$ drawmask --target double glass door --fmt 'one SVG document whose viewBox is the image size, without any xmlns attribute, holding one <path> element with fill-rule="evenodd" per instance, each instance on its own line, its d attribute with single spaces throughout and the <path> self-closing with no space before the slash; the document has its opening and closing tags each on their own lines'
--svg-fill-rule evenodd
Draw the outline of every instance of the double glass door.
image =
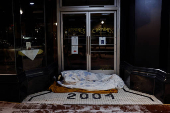
<svg viewBox="0 0 170 113">
<path fill-rule="evenodd" d="M 111 74 L 115 73 L 116 67 L 116 12 L 112 11 L 109 11 L 105 12 L 61 12 L 61 32 L 62 64 L 62 71 L 65 70 L 85 70 L 96 73 L 100 73 Z"/>
</svg>

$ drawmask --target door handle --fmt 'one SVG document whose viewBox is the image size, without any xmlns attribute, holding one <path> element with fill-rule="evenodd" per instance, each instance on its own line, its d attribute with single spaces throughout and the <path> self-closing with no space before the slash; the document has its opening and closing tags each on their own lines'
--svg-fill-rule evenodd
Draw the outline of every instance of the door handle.
<svg viewBox="0 0 170 113">
<path fill-rule="evenodd" d="M 86 53 L 88 56 L 88 44 L 89 46 L 88 41 L 88 37 L 87 35 L 86 42 Z"/>
<path fill-rule="evenodd" d="M 86 53 L 88 56 L 88 37 L 87 35 L 86 42 Z"/>
<path fill-rule="evenodd" d="M 90 45 L 91 45 L 90 42 L 91 44 L 90 37 L 91 36 L 87 36 L 86 43 L 86 48 L 87 54 L 91 55 L 90 54 L 90 50 L 91 48 Z"/>
<path fill-rule="evenodd" d="M 91 40 L 89 35 L 89 55 L 91 55 Z"/>
</svg>

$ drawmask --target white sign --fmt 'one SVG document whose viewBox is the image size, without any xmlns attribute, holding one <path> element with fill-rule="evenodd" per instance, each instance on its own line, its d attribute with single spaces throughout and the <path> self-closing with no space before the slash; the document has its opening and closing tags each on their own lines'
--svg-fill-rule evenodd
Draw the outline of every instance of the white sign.
<svg viewBox="0 0 170 113">
<path fill-rule="evenodd" d="M 72 45 L 78 45 L 78 36 L 73 36 L 71 37 L 72 41 Z"/>
<path fill-rule="evenodd" d="M 31 49 L 31 42 L 26 42 L 26 47 L 27 51 L 29 49 Z"/>
<path fill-rule="evenodd" d="M 72 53 L 73 54 L 78 54 L 78 46 L 72 46 L 72 51 L 71 49 Z"/>
<path fill-rule="evenodd" d="M 99 37 L 99 45 L 106 45 L 106 37 Z"/>
</svg>

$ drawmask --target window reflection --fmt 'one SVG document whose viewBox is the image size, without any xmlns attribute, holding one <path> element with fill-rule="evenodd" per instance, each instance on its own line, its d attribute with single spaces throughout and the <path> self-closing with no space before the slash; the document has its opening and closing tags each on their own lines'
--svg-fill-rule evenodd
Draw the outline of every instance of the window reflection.
<svg viewBox="0 0 170 113">
<path fill-rule="evenodd" d="M 114 70 L 114 53 L 112 52 L 92 52 L 91 55 L 91 69 L 94 70 Z"/>
<path fill-rule="evenodd" d="M 57 61 L 57 42 L 56 35 L 57 37 L 56 30 L 57 32 L 56 19 L 56 0 L 31 0 L 33 1 L 27 0 L 7 0 L 2 2 L 4 3 L 0 5 L 0 16 L 1 14 L 0 23 L 0 74 L 13 74 L 20 71 L 27 70 L 44 67 L 56 61 Z M 33 61 L 28 58 L 28 57 L 20 55 L 18 51 L 27 49 L 26 48 L 26 42 L 31 42 L 32 49 L 40 49 L 43 51 L 42 54 L 38 54 L 36 57 Z M 45 42 L 45 37 L 47 40 L 47 42 Z M 45 9 L 47 13 L 45 14 Z M 45 51 L 47 48 L 47 52 Z"/>
<path fill-rule="evenodd" d="M 114 31 L 114 13 L 92 13 L 91 16 L 91 69 L 94 70 L 114 70 L 114 34 L 115 36 Z M 100 37 L 105 37 L 106 44 L 104 45 L 100 45 L 99 43 Z"/>
<path fill-rule="evenodd" d="M 31 42 L 31 49 L 39 49 L 43 50 L 43 53 L 41 54 L 37 54 L 37 55 L 34 60 L 30 60 L 28 57 L 24 56 L 23 57 L 23 68 L 24 70 L 28 70 L 32 69 L 39 68 L 46 66 L 45 62 L 45 36 L 44 11 L 44 1 L 36 0 L 34 0 L 30 2 L 30 0 L 22 0 L 21 3 L 20 15 L 21 17 L 21 30 L 22 50 L 25 50 L 26 48 L 26 42 Z"/>
<path fill-rule="evenodd" d="M 43 53 L 42 54 L 38 54 L 34 60 L 32 61 L 28 58 L 25 56 L 23 56 L 23 66 L 24 70 L 28 70 L 38 68 L 44 67 L 51 64 L 52 63 L 57 62 L 58 58 L 57 60 L 57 32 L 56 11 L 56 0 L 32 0 L 31 2 L 28 0 L 23 0 L 25 1 L 21 1 L 21 8 L 20 10 L 21 22 L 22 50 L 25 50 L 26 48 L 26 42 L 31 42 L 31 49 L 39 49 L 43 50 Z M 32 65 L 33 63 L 34 65 L 34 66 Z"/>
<path fill-rule="evenodd" d="M 71 70 L 80 69 L 85 70 L 87 69 L 86 52 L 86 15 L 84 14 L 64 14 L 63 17 L 63 41 L 64 47 L 63 45 L 64 57 L 64 69 L 67 70 Z M 78 38 L 78 45 L 76 45 L 78 49 L 78 54 L 73 54 L 72 51 L 73 46 L 72 43 L 72 36 L 77 36 Z"/>
<path fill-rule="evenodd" d="M 22 12 L 21 19 L 22 38 L 22 45 L 24 49 L 26 46 L 26 42 L 31 42 L 32 47 L 35 48 L 44 49 L 45 42 L 44 29 L 44 1 L 34 0 L 34 2 L 30 2 L 29 0 L 23 0 L 25 1 L 21 1 L 21 8 Z"/>
</svg>

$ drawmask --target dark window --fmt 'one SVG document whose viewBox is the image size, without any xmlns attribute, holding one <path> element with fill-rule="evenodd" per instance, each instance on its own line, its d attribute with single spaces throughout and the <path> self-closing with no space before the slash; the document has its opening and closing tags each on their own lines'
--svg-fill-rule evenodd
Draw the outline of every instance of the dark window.
<svg viewBox="0 0 170 113">
<path fill-rule="evenodd" d="M 115 5 L 114 2 L 114 0 L 62 0 L 62 6 L 84 6 L 99 5 Z"/>
<path fill-rule="evenodd" d="M 13 32 L 14 28 L 13 17 L 13 9 L 12 0 L 5 0 L 7 1 L 3 1 L 0 5 L 0 16 L 1 14 L 0 21 L 0 73 L 2 74 L 6 74 L 11 73 L 9 74 L 14 74 L 16 73 L 15 68 L 15 57 L 14 40 L 14 36 Z"/>
</svg>

